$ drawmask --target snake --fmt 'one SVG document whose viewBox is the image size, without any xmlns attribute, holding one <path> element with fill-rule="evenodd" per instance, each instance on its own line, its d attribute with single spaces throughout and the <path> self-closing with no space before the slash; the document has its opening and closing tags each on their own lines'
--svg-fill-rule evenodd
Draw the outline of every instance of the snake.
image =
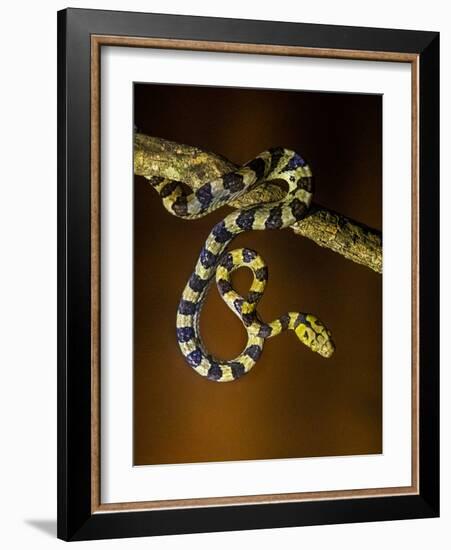
<svg viewBox="0 0 451 550">
<path fill-rule="evenodd" d="M 196 219 L 204 216 L 234 200 L 258 186 L 271 181 L 284 185 L 286 191 L 281 200 L 250 205 L 233 211 L 213 227 L 202 247 L 194 269 L 183 291 L 176 313 L 176 335 L 178 344 L 187 363 L 200 375 L 212 381 L 223 382 L 235 381 L 250 371 L 260 358 L 265 340 L 273 337 L 286 330 L 294 331 L 299 340 L 314 352 L 328 359 L 336 349 L 328 328 L 313 313 L 289 312 L 268 323 L 264 322 L 257 310 L 258 303 L 263 295 L 268 278 L 268 268 L 262 257 L 254 250 L 243 248 L 228 251 L 227 248 L 235 237 L 244 231 L 281 229 L 289 227 L 307 215 L 313 195 L 312 171 L 305 160 L 296 152 L 282 147 L 267 149 L 237 169 L 205 183 L 195 190 L 180 181 L 161 176 L 153 176 L 148 180 L 158 194 L 166 210 L 175 216 L 186 219 Z M 229 308 L 238 316 L 247 333 L 247 342 L 242 352 L 232 360 L 222 360 L 209 353 L 202 340 L 199 328 L 200 314 L 210 286 L 214 278 L 221 297 Z M 252 271 L 253 279 L 247 297 L 242 297 L 232 286 L 231 273 L 244 266 Z"/>
</svg>

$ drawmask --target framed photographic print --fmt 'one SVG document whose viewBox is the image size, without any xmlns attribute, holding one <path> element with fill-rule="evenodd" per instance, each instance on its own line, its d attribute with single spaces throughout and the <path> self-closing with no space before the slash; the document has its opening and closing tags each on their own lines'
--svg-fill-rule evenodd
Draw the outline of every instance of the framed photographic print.
<svg viewBox="0 0 451 550">
<path fill-rule="evenodd" d="M 90 10 L 68 9 L 58 13 L 59 127 L 59 206 L 58 537 L 73 540 L 431 517 L 439 514 L 438 349 L 438 245 L 439 33 Z"/>
</svg>

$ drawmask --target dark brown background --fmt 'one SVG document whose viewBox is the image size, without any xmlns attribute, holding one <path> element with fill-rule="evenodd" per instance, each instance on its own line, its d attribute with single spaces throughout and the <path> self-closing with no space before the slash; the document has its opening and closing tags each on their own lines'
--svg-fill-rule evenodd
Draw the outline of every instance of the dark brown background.
<svg viewBox="0 0 451 550">
<path fill-rule="evenodd" d="M 246 246 L 257 250 L 269 265 L 269 283 L 258 311 L 269 321 L 289 310 L 315 313 L 331 329 L 338 350 L 329 361 L 303 347 L 291 330 L 266 342 L 262 357 L 252 371 L 237 382 L 221 384 L 203 379 L 186 364 L 175 339 L 175 313 L 182 290 L 194 266 L 201 247 L 213 225 L 227 214 L 227 207 L 197 221 L 185 221 L 169 215 L 145 179 L 136 176 L 134 214 L 134 459 L 136 465 L 378 453 L 382 452 L 382 277 L 286 230 L 246 232 L 237 237 L 231 248 Z M 380 230 L 382 221 L 382 100 L 380 96 L 263 90 L 135 84 L 135 122 L 140 132 L 212 150 L 240 165 L 267 148 L 280 145 L 298 151 L 309 163 L 316 179 L 315 201 Z M 201 331 L 207 348 L 221 358 L 232 359 L 243 349 L 246 339 L 244 328 L 219 297 L 216 286 L 212 286 L 201 317 Z M 251 280 L 250 272 L 242 269 L 233 277 L 238 291 L 245 295 Z"/>
</svg>

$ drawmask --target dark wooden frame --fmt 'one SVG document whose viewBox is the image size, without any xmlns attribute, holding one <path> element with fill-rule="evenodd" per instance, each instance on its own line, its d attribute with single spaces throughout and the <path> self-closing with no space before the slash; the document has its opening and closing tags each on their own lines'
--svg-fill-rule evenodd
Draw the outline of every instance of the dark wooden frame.
<svg viewBox="0 0 451 550">
<path fill-rule="evenodd" d="M 430 517 L 439 515 L 439 290 L 438 271 L 439 249 L 439 34 L 430 32 L 364 28 L 90 10 L 69 9 L 58 12 L 58 403 L 58 536 L 65 540 L 75 540 L 353 522 Z M 413 251 L 412 269 L 413 275 L 414 375 L 418 383 L 413 390 L 413 436 L 415 455 L 411 491 L 370 490 L 311 495 L 306 498 L 231 499 L 221 502 L 177 502 L 158 505 L 129 503 L 102 505 L 99 497 L 98 396 L 98 293 L 99 287 L 98 237 L 99 175 L 98 98 L 99 50 L 105 44 L 296 55 L 400 61 L 412 63 L 413 114 L 412 163 L 414 178 L 412 203 Z"/>
</svg>

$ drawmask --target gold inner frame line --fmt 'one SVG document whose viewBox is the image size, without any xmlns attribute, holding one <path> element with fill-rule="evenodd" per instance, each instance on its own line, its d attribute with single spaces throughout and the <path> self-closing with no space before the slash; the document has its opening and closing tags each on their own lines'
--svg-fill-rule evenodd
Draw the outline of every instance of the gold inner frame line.
<svg viewBox="0 0 451 550">
<path fill-rule="evenodd" d="M 409 495 L 419 494 L 419 291 L 419 56 L 415 54 L 388 52 L 351 50 L 256 44 L 100 35 L 91 35 L 91 42 L 91 513 L 102 513 L 139 510 L 160 510 L 165 509 L 295 502 Z M 135 502 L 101 503 L 100 477 L 100 146 L 100 55 L 102 46 L 132 47 L 200 51 L 325 58 L 411 63 L 412 133 L 411 139 L 412 177 L 412 264 L 411 268 L 412 282 L 412 386 L 411 390 L 412 406 L 412 477 L 410 486 L 275 494 L 162 500 Z"/>
</svg>

